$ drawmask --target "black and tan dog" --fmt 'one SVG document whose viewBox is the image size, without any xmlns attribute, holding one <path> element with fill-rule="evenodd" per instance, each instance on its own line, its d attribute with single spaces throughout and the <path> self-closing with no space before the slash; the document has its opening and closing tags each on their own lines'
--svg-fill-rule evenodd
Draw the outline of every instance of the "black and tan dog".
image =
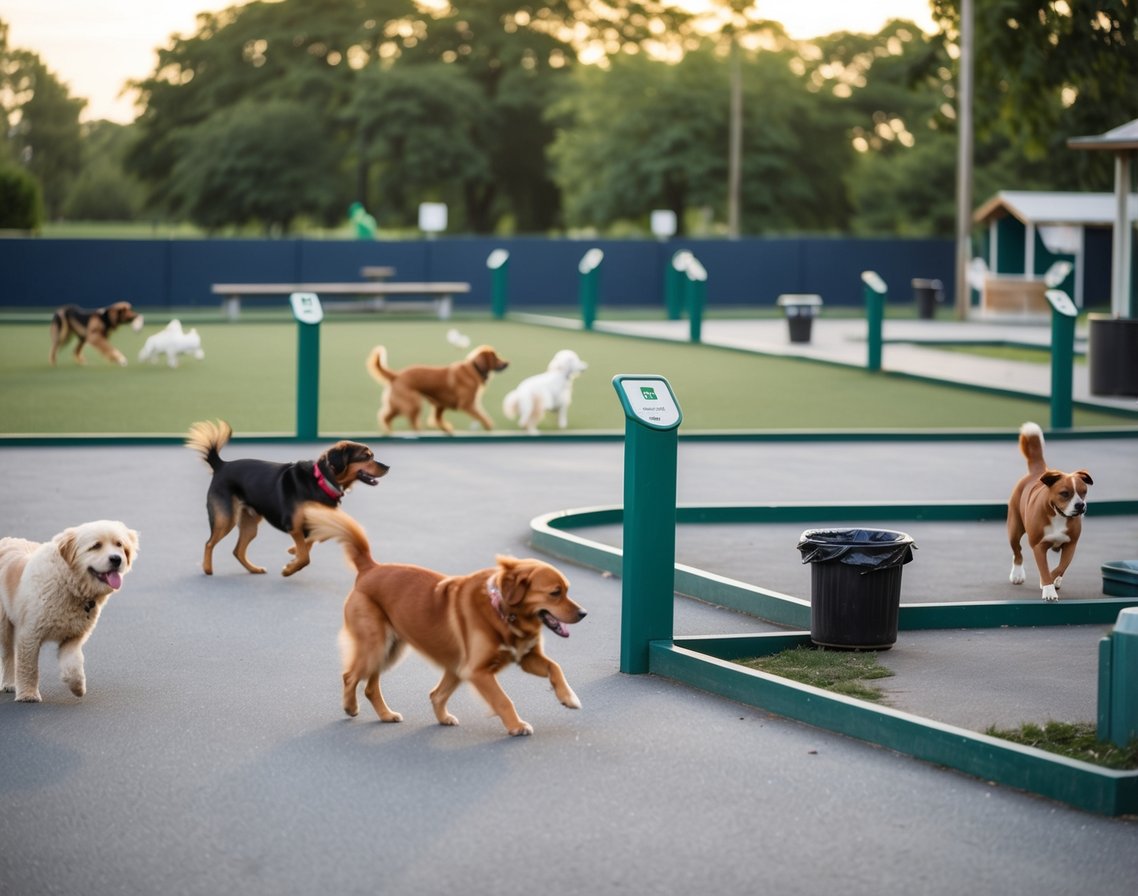
<svg viewBox="0 0 1138 896">
<path fill-rule="evenodd" d="M 203 569 L 208 576 L 213 573 L 212 550 L 236 525 L 239 533 L 234 555 L 249 572 L 260 574 L 266 571 L 247 560 L 246 552 L 262 519 L 294 538 L 293 559 L 281 571 L 288 577 L 308 564 L 310 543 L 305 518 L 306 507 L 312 503 L 337 508 L 346 492 L 357 480 L 373 487 L 390 468 L 377 460 L 366 445 L 350 441 L 339 441 L 313 461 L 282 463 L 253 459 L 222 460 L 218 452 L 230 439 L 233 430 L 225 421 L 193 423 L 185 444 L 200 454 L 213 472 L 206 501 L 211 533 L 204 548 Z"/>
<path fill-rule="evenodd" d="M 124 367 L 127 363 L 126 357 L 107 341 L 111 333 L 120 325 L 130 324 L 135 331 L 140 330 L 143 324 L 143 317 L 126 302 L 117 302 L 109 306 L 96 309 L 86 309 L 72 304 L 61 307 L 54 314 L 50 325 L 51 345 L 48 361 L 55 366 L 58 351 L 73 335 L 78 339 L 74 354 L 77 363 L 82 364 L 86 363 L 82 353 L 84 346 L 89 343 L 110 361 Z"/>
</svg>

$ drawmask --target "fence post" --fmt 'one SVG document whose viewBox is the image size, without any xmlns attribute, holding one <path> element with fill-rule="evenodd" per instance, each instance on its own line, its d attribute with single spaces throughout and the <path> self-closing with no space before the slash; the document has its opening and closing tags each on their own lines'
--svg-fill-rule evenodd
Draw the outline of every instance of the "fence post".
<svg viewBox="0 0 1138 896">
<path fill-rule="evenodd" d="M 875 271 L 864 271 L 861 277 L 864 285 L 863 292 L 866 305 L 868 330 L 867 337 L 868 356 L 867 361 L 867 369 L 871 371 L 881 370 L 882 346 L 882 331 L 887 288 L 881 277 Z"/>
<path fill-rule="evenodd" d="M 592 330 L 595 322 L 599 288 L 598 290 L 599 269 L 604 257 L 603 251 L 598 248 L 592 248 L 585 253 L 578 265 L 579 277 L 579 298 L 581 307 L 583 328 L 588 331 Z"/>
<path fill-rule="evenodd" d="M 626 416 L 624 470 L 621 642 L 620 671 L 635 674 L 649 672 L 649 642 L 673 639 L 673 621 L 676 509 L 677 429 L 683 416 L 669 384 L 663 376 L 627 374 L 614 376 L 613 383 Z"/>
<path fill-rule="evenodd" d="M 313 293 L 291 293 L 290 298 L 291 308 L 298 325 L 296 423 L 298 439 L 313 441 L 318 435 L 320 351 L 320 326 L 323 316 L 322 308 L 318 296 Z"/>
<path fill-rule="evenodd" d="M 1061 290 L 1051 289 L 1044 293 L 1052 309 L 1051 322 L 1051 427 L 1055 429 L 1072 428 L 1074 341 L 1077 310 L 1069 296 Z"/>
<path fill-rule="evenodd" d="M 1112 633 L 1100 640 L 1097 738 L 1102 741 L 1109 741 L 1124 748 L 1138 736 L 1138 606 L 1121 609 Z"/>
<path fill-rule="evenodd" d="M 492 251 L 488 257 L 486 263 L 491 272 L 491 302 L 492 316 L 496 319 L 501 319 L 505 317 L 507 306 L 507 287 L 509 254 L 508 250 L 500 248 Z"/>
</svg>

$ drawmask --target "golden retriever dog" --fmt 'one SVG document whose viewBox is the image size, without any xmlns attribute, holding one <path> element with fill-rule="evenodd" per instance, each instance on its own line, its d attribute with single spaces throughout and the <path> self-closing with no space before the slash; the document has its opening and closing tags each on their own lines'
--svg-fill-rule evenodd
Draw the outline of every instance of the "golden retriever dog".
<svg viewBox="0 0 1138 896">
<path fill-rule="evenodd" d="M 374 487 L 390 467 L 378 461 L 366 445 L 350 441 L 339 441 L 313 461 L 279 463 L 256 459 L 223 460 L 218 453 L 232 435 L 232 428 L 223 421 L 192 424 L 185 445 L 199 453 L 213 472 L 206 500 L 210 531 L 204 550 L 202 567 L 207 576 L 213 573 L 212 553 L 215 546 L 236 526 L 239 532 L 233 555 L 250 573 L 263 574 L 265 569 L 251 563 L 246 556 L 248 546 L 256 535 L 261 520 L 292 536 L 294 544 L 289 551 L 295 556 L 282 570 L 282 575 L 289 576 L 308 565 L 310 560 L 310 544 L 305 521 L 307 509 L 315 505 L 338 507 L 346 493 L 357 480 Z"/>
<path fill-rule="evenodd" d="M 124 367 L 127 363 L 125 356 L 109 343 L 109 336 L 118 326 L 129 323 L 136 332 L 142 329 L 144 316 L 134 311 L 129 302 L 116 302 L 109 306 L 96 309 L 85 309 L 73 304 L 64 306 L 55 311 L 50 326 L 51 346 L 48 359 L 54 367 L 59 349 L 73 336 L 78 339 L 74 354 L 77 363 L 82 364 L 86 363 L 81 351 L 88 342 L 110 361 Z"/>
<path fill-rule="evenodd" d="M 533 734 L 532 726 L 520 718 L 514 704 L 498 682 L 497 673 L 512 662 L 531 674 L 548 678 L 560 703 L 574 710 L 581 705 L 559 665 L 543 652 L 542 631 L 545 627 L 564 639 L 570 635 L 566 625 L 581 621 L 587 613 L 569 597 L 569 582 L 558 569 L 539 560 L 497 556 L 495 566 L 464 575 L 451 576 L 415 565 L 375 562 L 363 529 L 349 515 L 320 506 L 308 516 L 313 539 L 340 541 L 358 577 L 344 604 L 344 621 L 340 637 L 343 661 L 343 708 L 350 717 L 358 715 L 357 686 L 365 680 L 364 693 L 382 722 L 401 722 L 403 717 L 386 704 L 380 686 L 380 674 L 394 665 L 409 645 L 443 670 L 442 677 L 429 696 L 437 719 L 441 725 L 454 726 L 459 722 L 447 709 L 448 700 L 463 680 L 471 683 L 500 719 L 511 736 Z"/>
<path fill-rule="evenodd" d="M 10 536 L 0 539 L 0 654 L 3 692 L 14 692 L 17 702 L 40 702 L 38 659 L 44 642 L 57 642 L 61 678 L 75 696 L 82 697 L 87 691 L 82 648 L 94 629 L 108 596 L 120 588 L 138 553 L 138 534 L 119 521 L 99 520 L 68 528 L 44 544 Z"/>
<path fill-rule="evenodd" d="M 413 365 L 397 371 L 388 368 L 385 346 L 376 346 L 368 356 L 366 366 L 372 377 L 385 386 L 378 418 L 381 428 L 390 434 L 392 421 L 400 415 L 407 417 L 413 430 L 419 432 L 419 418 L 424 400 L 433 407 L 430 423 L 447 434 L 453 434 L 453 428 L 442 416 L 446 410 L 462 411 L 474 418 L 488 431 L 493 430 L 493 422 L 481 405 L 482 393 L 492 373 L 505 370 L 509 364 L 491 347 L 484 344 L 469 353 L 465 359 L 443 366 Z"/>
</svg>

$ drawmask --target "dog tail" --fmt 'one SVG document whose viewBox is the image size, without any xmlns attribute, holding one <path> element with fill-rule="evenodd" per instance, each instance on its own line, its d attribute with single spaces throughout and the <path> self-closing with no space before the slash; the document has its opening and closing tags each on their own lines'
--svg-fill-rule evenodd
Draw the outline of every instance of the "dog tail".
<svg viewBox="0 0 1138 896">
<path fill-rule="evenodd" d="M 376 565 L 365 531 L 356 520 L 341 510 L 323 505 L 315 502 L 304 505 L 304 526 L 307 536 L 314 541 L 337 540 L 343 545 L 348 562 L 360 573 Z"/>
<path fill-rule="evenodd" d="M 386 348 L 378 344 L 370 353 L 367 359 L 366 367 L 370 375 L 379 383 L 391 382 L 396 376 L 395 372 L 387 367 Z"/>
<path fill-rule="evenodd" d="M 220 449 L 228 442 L 232 435 L 232 429 L 228 423 L 219 420 L 215 422 L 211 421 L 197 422 L 191 426 L 185 442 L 186 447 L 198 452 L 215 473 L 224 463 L 219 454 Z"/>
<path fill-rule="evenodd" d="M 518 405 L 519 399 L 518 390 L 515 389 L 507 393 L 503 400 L 502 407 L 504 415 L 511 420 L 516 420 L 518 416 Z"/>
<path fill-rule="evenodd" d="M 1021 452 L 1027 461 L 1028 472 L 1043 471 L 1047 468 L 1044 456 L 1044 438 L 1042 430 L 1039 425 L 1033 422 L 1026 422 L 1020 427 L 1019 444 Z"/>
</svg>

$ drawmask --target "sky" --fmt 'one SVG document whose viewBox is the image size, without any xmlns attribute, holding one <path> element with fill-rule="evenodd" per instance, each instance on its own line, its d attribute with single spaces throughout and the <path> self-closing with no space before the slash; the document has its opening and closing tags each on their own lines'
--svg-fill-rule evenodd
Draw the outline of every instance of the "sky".
<svg viewBox="0 0 1138 896">
<path fill-rule="evenodd" d="M 8 46 L 35 52 L 59 80 L 67 85 L 72 96 L 89 100 L 81 117 L 83 121 L 105 119 L 127 124 L 135 118 L 131 93 L 122 93 L 128 81 L 145 78 L 154 70 L 157 48 L 166 46 L 172 34 L 192 35 L 196 30 L 196 14 L 241 5 L 237 0 L 0 0 L 0 18 L 9 25 Z M 757 0 L 758 12 L 762 17 L 782 22 L 792 37 L 802 39 L 844 30 L 874 33 L 890 18 L 905 18 L 931 30 L 929 0 Z"/>
</svg>

